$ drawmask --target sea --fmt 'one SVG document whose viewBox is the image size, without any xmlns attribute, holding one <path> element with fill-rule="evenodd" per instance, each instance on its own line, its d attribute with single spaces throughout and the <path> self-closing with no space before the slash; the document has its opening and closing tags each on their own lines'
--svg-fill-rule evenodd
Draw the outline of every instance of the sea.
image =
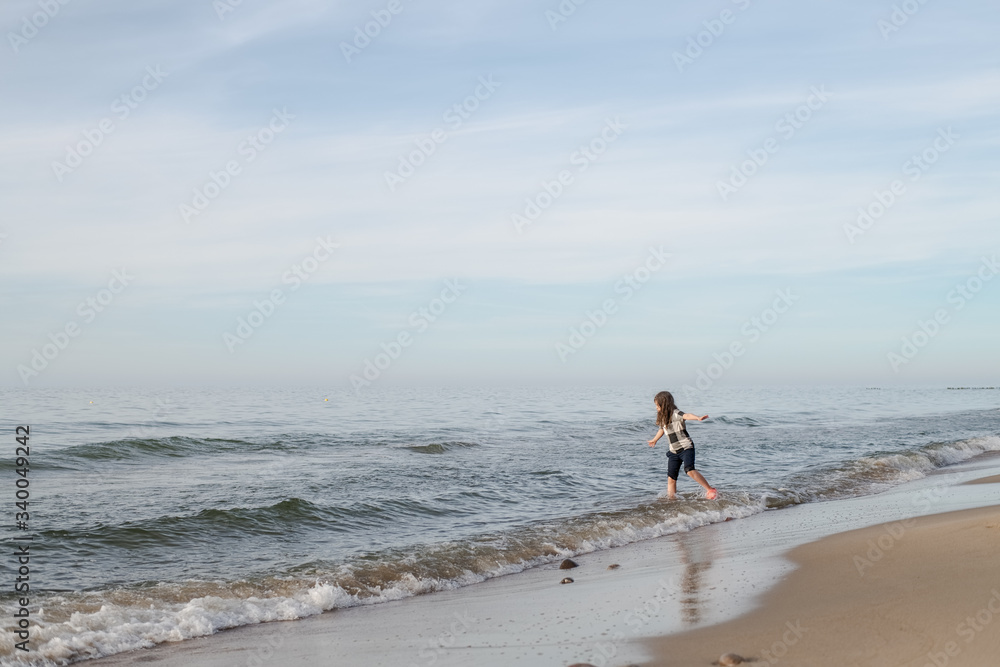
<svg viewBox="0 0 1000 667">
<path fill-rule="evenodd" d="M 794 506 L 875 494 L 1000 448 L 1000 388 L 734 387 L 675 393 L 680 409 L 710 417 L 687 427 L 696 445 L 698 468 L 721 494 L 710 502 L 696 483 L 681 476 L 678 500 L 666 500 L 666 445 L 647 446 L 656 431 L 653 395 L 666 387 L 506 388 L 370 388 L 364 392 L 302 388 L 38 389 L 2 390 L 2 476 L 4 554 L 0 598 L 0 665 L 56 665 L 212 634 L 227 628 L 297 618 L 463 587 L 570 557 Z M 15 593 L 18 545 L 30 543 L 29 651 L 18 650 L 18 616 L 25 593 Z M 27 461 L 16 461 L 18 426 L 29 427 Z M 27 506 L 15 507 L 21 489 L 28 491 Z"/>
</svg>

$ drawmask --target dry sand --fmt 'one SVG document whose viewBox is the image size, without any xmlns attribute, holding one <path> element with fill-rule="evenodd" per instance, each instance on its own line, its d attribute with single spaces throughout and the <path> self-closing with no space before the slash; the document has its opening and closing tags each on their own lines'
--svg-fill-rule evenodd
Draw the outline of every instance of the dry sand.
<svg viewBox="0 0 1000 667">
<path fill-rule="evenodd" d="M 993 667 L 1000 664 L 1000 506 L 960 511 L 903 521 L 838 534 L 793 549 L 788 557 L 800 567 L 763 598 L 763 608 L 726 623 L 650 641 L 655 658 L 647 664 L 658 667 L 710 665 L 724 653 L 731 652 L 756 659 L 752 667 L 776 664 L 804 667 L 836 666 L 897 667 Z"/>
</svg>

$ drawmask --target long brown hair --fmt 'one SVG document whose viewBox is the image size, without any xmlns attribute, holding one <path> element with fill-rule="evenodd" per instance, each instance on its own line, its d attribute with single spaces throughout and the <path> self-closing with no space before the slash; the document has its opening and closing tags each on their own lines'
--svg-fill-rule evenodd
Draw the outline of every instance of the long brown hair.
<svg viewBox="0 0 1000 667">
<path fill-rule="evenodd" d="M 657 425 L 664 427 L 668 425 L 674 411 L 678 409 L 671 393 L 667 391 L 662 391 L 654 396 L 654 402 L 657 408 Z"/>
</svg>

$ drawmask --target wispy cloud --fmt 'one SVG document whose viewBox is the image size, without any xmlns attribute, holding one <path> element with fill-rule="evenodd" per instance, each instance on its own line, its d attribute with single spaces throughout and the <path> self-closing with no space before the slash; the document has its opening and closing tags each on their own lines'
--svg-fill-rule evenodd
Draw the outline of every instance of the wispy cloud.
<svg viewBox="0 0 1000 667">
<path fill-rule="evenodd" d="M 17 53 L 0 49 L 0 195 L 5 206 L 0 221 L 0 299 L 9 305 L 0 364 L 14 365 L 24 344 L 40 337 L 65 305 L 52 291 L 97 286 L 111 268 L 126 265 L 141 275 L 128 294 L 127 309 L 149 315 L 168 307 L 172 327 L 143 326 L 140 315 L 128 327 L 168 346 L 181 328 L 195 333 L 183 345 L 210 367 L 229 314 L 271 287 L 317 235 L 334 234 L 344 250 L 311 279 L 308 295 L 281 312 L 298 324 L 255 339 L 252 346 L 290 345 L 296 331 L 333 330 L 360 349 L 429 285 L 452 275 L 489 285 L 493 307 L 517 314 L 516 343 L 547 349 L 554 334 L 542 313 L 561 313 L 560 298 L 597 293 L 651 244 L 666 246 L 675 256 L 644 297 L 653 300 L 593 351 L 595 367 L 605 369 L 631 345 L 650 354 L 656 346 L 641 330 L 664 325 L 672 315 L 654 299 L 673 298 L 673 287 L 702 288 L 698 301 L 730 303 L 733 286 L 842 280 L 842 276 L 930 267 L 947 274 L 998 243 L 995 151 L 1000 140 L 992 119 L 1000 97 L 1000 71 L 988 57 L 1000 14 L 971 1 L 928 7 L 888 43 L 875 26 L 882 9 L 865 3 L 753 3 L 689 70 L 679 74 L 670 56 L 722 6 L 587 3 L 555 32 L 545 18 L 546 2 L 409 3 L 354 61 L 346 62 L 339 47 L 383 5 L 333 5 L 319 0 L 267 3 L 245 0 L 220 19 L 211 3 L 72 1 Z M 854 246 L 844 239 L 843 228 L 944 126 L 962 139 Z M 509 221 L 614 116 L 628 125 L 627 133 L 587 168 L 523 235 Z M 775 132 L 776 122 L 803 103 L 813 86 L 826 86 L 831 99 L 730 198 L 721 201 L 716 184 Z M 483 75 L 502 83 L 395 192 L 386 187 L 385 175 L 471 93 Z M 113 112 L 110 105 L 158 65 L 170 75 L 60 183 L 51 166 Z M 455 339 L 464 349 L 496 345 L 474 291 L 455 312 Z M 205 210 L 186 223 L 178 209 L 233 159 L 242 169 Z M 266 126 L 276 107 L 296 116 L 251 162 L 239 147 Z M 858 309 L 885 302 L 907 323 L 920 304 L 849 283 Z M 0 7 L 0 28 L 12 32 L 37 3 L 17 0 Z M 132 341 L 106 363 L 143 378 L 138 344 Z M 693 327 L 711 335 L 710 308 L 699 308 Z M 823 377 L 833 367 L 819 357 L 802 377 Z M 839 299 L 828 303 L 831 320 L 853 316 Z M 339 321 L 322 303 L 338 303 Z"/>
</svg>

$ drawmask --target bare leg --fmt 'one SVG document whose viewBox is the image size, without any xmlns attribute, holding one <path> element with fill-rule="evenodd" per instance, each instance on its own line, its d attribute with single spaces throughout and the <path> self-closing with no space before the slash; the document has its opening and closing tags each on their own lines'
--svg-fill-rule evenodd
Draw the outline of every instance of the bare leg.
<svg viewBox="0 0 1000 667">
<path fill-rule="evenodd" d="M 704 477 L 698 470 L 692 470 L 687 473 L 689 477 L 693 479 L 706 489 L 706 491 L 712 490 L 712 488 Z"/>
<path fill-rule="evenodd" d="M 709 501 L 715 498 L 716 491 L 711 486 L 702 474 L 696 470 L 693 470 L 687 474 L 690 478 L 702 485 L 707 493 Z"/>
<path fill-rule="evenodd" d="M 672 478 L 668 478 L 667 498 L 672 500 L 676 498 L 676 480 Z"/>
</svg>

